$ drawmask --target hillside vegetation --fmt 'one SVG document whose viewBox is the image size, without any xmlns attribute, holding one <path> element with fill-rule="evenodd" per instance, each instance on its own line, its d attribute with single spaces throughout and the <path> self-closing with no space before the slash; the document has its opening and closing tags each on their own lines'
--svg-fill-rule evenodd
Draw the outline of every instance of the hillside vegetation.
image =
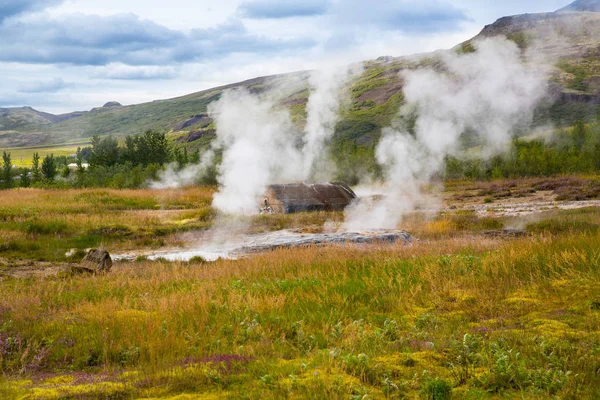
<svg viewBox="0 0 600 400">
<path fill-rule="evenodd" d="M 243 87 L 257 93 L 273 87 L 286 88 L 281 95 L 281 105 L 290 109 L 299 128 L 303 125 L 307 97 L 308 72 L 297 73 L 260 78 L 195 93 L 186 96 L 136 105 L 122 106 L 111 104 L 82 113 L 75 113 L 58 116 L 38 112 L 30 108 L 0 109 L 0 147 L 6 148 L 50 144 L 60 144 L 89 138 L 94 135 L 109 135 L 124 136 L 139 133 L 147 129 L 157 129 L 172 133 L 182 145 L 194 151 L 207 145 L 206 140 L 194 143 L 205 132 L 211 134 L 213 127 L 203 116 L 211 102 L 217 100 L 225 89 Z M 576 120 L 592 120 L 600 110 L 600 13 L 582 12 L 558 12 L 502 18 L 484 29 L 474 40 L 484 37 L 503 35 L 518 44 L 524 52 L 536 52 L 534 68 L 551 65 L 550 79 L 553 88 L 550 98 L 537 112 L 537 122 L 541 124 L 549 121 L 560 126 L 570 125 Z M 432 54 L 417 62 L 412 58 L 400 58 L 384 57 L 364 63 L 364 72 L 350 87 L 352 101 L 343 112 L 343 118 L 336 130 L 336 141 L 342 146 L 356 142 L 367 149 L 378 138 L 381 128 L 388 125 L 402 103 L 402 82 L 398 74 L 402 69 L 414 68 L 420 64 L 433 65 L 436 55 Z M 468 41 L 450 51 L 469 51 L 472 41 Z"/>
</svg>

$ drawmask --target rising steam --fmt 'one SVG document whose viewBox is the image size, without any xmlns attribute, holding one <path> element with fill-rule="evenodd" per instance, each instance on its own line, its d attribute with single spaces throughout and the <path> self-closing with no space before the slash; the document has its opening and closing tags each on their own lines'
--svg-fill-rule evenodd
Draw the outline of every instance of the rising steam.
<svg viewBox="0 0 600 400">
<path fill-rule="evenodd" d="M 292 122 L 290 114 L 285 110 L 277 108 L 277 93 L 257 95 L 242 89 L 225 92 L 219 101 L 211 104 L 209 111 L 215 118 L 217 129 L 217 139 L 213 145 L 214 149 L 223 148 L 223 159 L 218 170 L 219 192 L 215 194 L 212 205 L 224 213 L 250 215 L 258 213 L 260 199 L 269 184 L 317 179 L 327 180 L 331 178 L 335 170 L 329 161 L 326 144 L 333 134 L 335 125 L 338 121 L 340 100 L 344 98 L 343 89 L 352 74 L 350 68 L 336 71 L 323 71 L 312 73 L 310 80 L 310 94 L 307 106 L 307 120 L 303 140 L 298 140 L 301 134 Z"/>
<path fill-rule="evenodd" d="M 257 213 L 258 201 L 268 184 L 281 180 L 295 180 L 299 178 L 299 165 L 301 165 L 301 155 L 296 147 L 293 127 L 289 113 L 285 110 L 276 110 L 274 100 L 254 95 L 246 90 L 226 91 L 219 101 L 211 104 L 209 111 L 215 118 L 217 126 L 217 139 L 213 146 L 223 148 L 223 158 L 218 170 L 219 191 L 213 197 L 213 206 L 226 213 L 251 215 Z"/>
<path fill-rule="evenodd" d="M 419 208 L 431 206 L 431 199 L 422 189 L 443 171 L 445 156 L 460 154 L 459 139 L 466 132 L 472 132 L 482 144 L 482 155 L 489 156 L 502 150 L 518 128 L 530 126 L 535 105 L 547 94 L 547 72 L 528 66 L 520 50 L 514 43 L 503 38 L 490 38 L 474 43 L 475 52 L 461 55 L 451 52 L 437 53 L 435 67 L 402 71 L 405 103 L 399 111 L 399 117 L 392 126 L 384 128 L 375 155 L 383 173 L 383 181 L 378 189 L 379 196 L 362 199 L 347 209 L 343 230 L 396 229 L 405 214 Z M 306 122 L 303 133 L 294 123 L 288 111 L 279 106 L 282 95 L 276 89 L 257 95 L 244 89 L 226 91 L 218 102 L 210 104 L 209 111 L 216 122 L 217 138 L 203 159 L 203 165 L 186 169 L 176 174 L 168 169 L 160 180 L 184 184 L 191 181 L 210 164 L 216 151 L 222 151 L 222 161 L 218 168 L 219 191 L 214 195 L 213 206 L 226 214 L 254 215 L 258 212 L 260 200 L 268 184 L 298 181 L 328 181 L 335 175 L 335 168 L 328 157 L 328 146 L 340 117 L 340 107 L 347 95 L 348 84 L 360 68 L 312 72 L 309 82 L 309 96 L 306 108 Z"/>
<path fill-rule="evenodd" d="M 325 181 L 331 179 L 335 171 L 335 166 L 328 157 L 327 145 L 334 133 L 336 125 L 340 117 L 340 105 L 344 100 L 345 93 L 343 89 L 351 77 L 355 75 L 361 68 L 357 66 L 354 70 L 346 69 L 328 69 L 312 73 L 310 81 L 311 92 L 307 105 L 307 118 L 305 127 L 304 144 L 302 149 L 303 159 L 303 178 L 312 181 Z"/>
<path fill-rule="evenodd" d="M 163 170 L 158 173 L 158 180 L 153 181 L 148 183 L 148 186 L 152 189 L 163 189 L 178 188 L 196 184 L 206 169 L 204 165 L 189 165 L 179 170 L 177 163 L 171 163 Z"/>
<path fill-rule="evenodd" d="M 484 154 L 491 154 L 505 146 L 517 127 L 527 124 L 531 121 L 535 106 L 544 96 L 547 90 L 545 76 L 542 71 L 530 69 L 522 62 L 520 50 L 514 43 L 502 38 L 492 38 L 475 43 L 476 52 L 462 55 L 448 53 L 441 55 L 444 73 L 430 68 L 401 73 L 405 81 L 404 93 L 406 103 L 399 112 L 404 118 L 415 114 L 416 120 L 413 130 L 401 124 L 383 130 L 381 139 L 376 151 L 377 162 L 382 166 L 385 182 L 382 200 L 359 203 L 348 209 L 344 228 L 350 230 L 364 229 L 395 228 L 407 212 L 413 210 L 427 200 L 421 188 L 442 171 L 445 156 L 456 154 L 460 151 L 458 145 L 460 136 L 468 130 L 476 134 L 484 145 Z"/>
</svg>

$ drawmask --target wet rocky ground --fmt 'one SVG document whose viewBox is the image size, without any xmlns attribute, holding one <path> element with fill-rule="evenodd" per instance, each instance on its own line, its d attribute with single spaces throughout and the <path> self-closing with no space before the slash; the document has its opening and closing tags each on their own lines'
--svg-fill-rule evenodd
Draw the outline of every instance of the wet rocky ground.
<svg viewBox="0 0 600 400">
<path fill-rule="evenodd" d="M 413 238 L 409 233 L 402 231 L 389 231 L 385 230 L 365 232 L 319 233 L 300 233 L 286 230 L 257 235 L 243 235 L 231 241 L 222 243 L 201 243 L 189 248 L 131 254 L 115 255 L 116 260 L 132 260 L 138 257 L 145 257 L 151 260 L 164 259 L 171 261 L 188 261 L 196 257 L 201 257 L 207 261 L 213 261 L 219 258 L 225 258 L 234 259 L 244 255 L 283 248 L 313 246 L 332 245 L 386 243 L 396 243 L 401 242 L 408 245 L 413 242 Z"/>
</svg>

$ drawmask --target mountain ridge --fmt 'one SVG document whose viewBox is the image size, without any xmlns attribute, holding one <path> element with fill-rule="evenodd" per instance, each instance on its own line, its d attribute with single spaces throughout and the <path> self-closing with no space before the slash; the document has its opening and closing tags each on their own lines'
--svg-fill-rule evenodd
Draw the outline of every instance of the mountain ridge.
<svg viewBox="0 0 600 400">
<path fill-rule="evenodd" d="M 600 0 L 577 0 L 569 5 L 556 11 L 559 12 L 577 11 L 584 12 L 600 12 Z"/>
<path fill-rule="evenodd" d="M 308 97 L 308 70 L 286 74 L 258 77 L 173 98 L 132 105 L 119 106 L 109 101 L 109 107 L 98 107 L 88 111 L 55 115 L 38 111 L 30 107 L 0 109 L 0 147 L 16 147 L 50 143 L 57 144 L 98 135 L 126 136 L 148 129 L 158 129 L 170 132 L 177 137 L 182 136 L 204 137 L 193 132 L 213 129 L 205 114 L 209 103 L 217 99 L 224 90 L 243 87 L 253 92 L 261 92 L 273 87 L 285 87 L 280 104 L 289 109 L 297 125 L 301 127 L 305 120 L 305 108 Z M 513 41 L 524 51 L 533 43 L 543 43 L 538 50 L 547 58 L 557 60 L 557 65 L 550 65 L 552 73 L 549 79 L 558 104 L 551 115 L 563 118 L 565 124 L 600 111 L 589 106 L 600 101 L 600 13 L 570 10 L 600 4 L 600 0 L 588 1 L 575 1 L 566 12 L 560 10 L 553 13 L 526 14 L 499 18 L 494 24 L 486 25 L 478 35 L 450 51 L 468 51 L 473 41 L 488 37 L 502 35 Z M 336 132 L 340 140 L 351 140 L 363 145 L 369 145 L 378 139 L 381 128 L 390 123 L 402 103 L 402 82 L 398 73 L 403 69 L 435 63 L 436 53 L 430 53 L 415 61 L 415 57 L 384 57 L 364 62 L 364 73 L 351 85 L 352 103 L 345 112 Z M 559 32 L 561 36 L 560 42 L 547 39 L 556 37 Z"/>
</svg>

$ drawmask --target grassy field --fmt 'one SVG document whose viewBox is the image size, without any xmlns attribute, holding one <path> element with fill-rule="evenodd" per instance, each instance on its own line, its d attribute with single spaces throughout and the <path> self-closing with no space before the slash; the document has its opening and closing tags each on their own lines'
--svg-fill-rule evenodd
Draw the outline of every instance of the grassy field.
<svg viewBox="0 0 600 400">
<path fill-rule="evenodd" d="M 5 151 L 11 154 L 11 157 L 13 164 L 19 167 L 25 167 L 30 168 L 32 165 L 32 161 L 33 153 L 38 152 L 41 160 L 47 155 L 53 154 L 55 156 L 66 156 L 68 157 L 76 154 L 78 147 L 83 147 L 91 145 L 89 140 L 71 144 L 65 144 L 53 146 L 22 147 L 20 148 L 0 148 L 0 153 Z"/>
<path fill-rule="evenodd" d="M 480 218 L 474 213 L 459 210 L 432 217 L 413 215 L 402 225 L 419 239 L 412 245 L 380 245 L 286 249 L 237 260 L 221 260 L 214 263 L 118 262 L 109 274 L 97 276 L 72 276 L 64 274 L 18 279 L 9 274 L 21 254 L 47 260 L 65 261 L 62 251 L 71 247 L 101 245 L 122 249 L 177 244 L 178 233 L 210 226 L 215 214 L 210 208 L 211 188 L 196 188 L 179 191 L 114 191 L 98 190 L 48 191 L 26 190 L 4 192 L 0 200 L 0 277 L 0 399 L 259 398 L 423 398 L 430 399 L 545 398 L 575 399 L 600 398 L 600 208 L 545 212 L 527 224 L 529 235 L 513 239 L 486 236 L 486 230 L 501 229 L 511 221 L 501 217 Z M 318 213 L 289 216 L 263 216 L 249 220 L 252 231 L 291 228 L 318 230 L 329 219 L 340 220 L 342 215 Z"/>
</svg>

